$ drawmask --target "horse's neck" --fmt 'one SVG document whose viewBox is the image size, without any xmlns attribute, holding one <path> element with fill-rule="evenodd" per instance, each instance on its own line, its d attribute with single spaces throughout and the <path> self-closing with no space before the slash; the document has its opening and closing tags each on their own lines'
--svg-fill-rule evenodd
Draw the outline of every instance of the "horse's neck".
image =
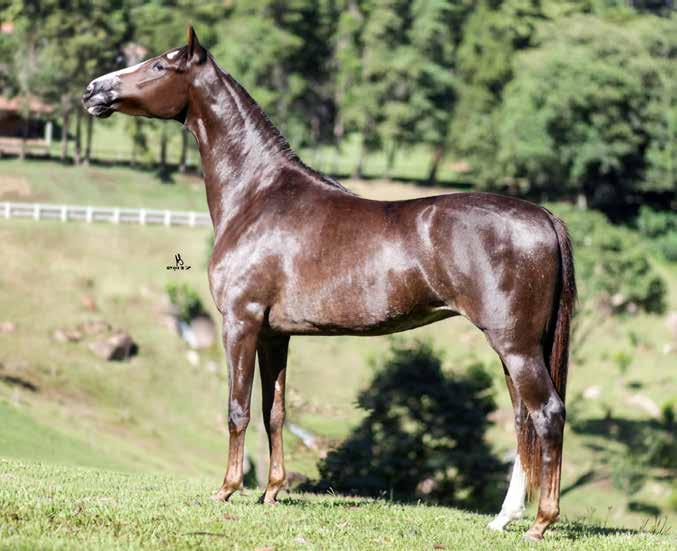
<svg viewBox="0 0 677 551">
<path fill-rule="evenodd" d="M 287 142 L 241 85 L 218 68 L 210 58 L 200 77 L 190 92 L 189 106 L 185 125 L 196 137 L 201 155 L 209 209 L 217 235 L 223 231 L 229 220 L 266 186 L 270 184 L 280 167 L 296 159 Z"/>
</svg>

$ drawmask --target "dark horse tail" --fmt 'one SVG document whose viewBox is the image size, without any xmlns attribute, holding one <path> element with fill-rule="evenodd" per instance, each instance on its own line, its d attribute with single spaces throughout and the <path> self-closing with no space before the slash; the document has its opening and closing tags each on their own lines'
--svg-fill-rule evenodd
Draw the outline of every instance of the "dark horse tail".
<svg viewBox="0 0 677 551">
<path fill-rule="evenodd" d="M 560 280 L 551 318 L 545 336 L 543 346 L 544 358 L 555 388 L 563 402 L 565 401 L 569 353 L 569 345 L 571 325 L 576 299 L 576 287 L 571 239 L 563 221 L 553 214 L 547 211 L 558 240 L 560 257 Z M 524 405 L 522 403 L 521 420 L 518 437 L 518 448 L 521 462 L 527 477 L 527 486 L 530 494 L 540 486 L 541 462 L 541 446 L 533 425 Z"/>
</svg>

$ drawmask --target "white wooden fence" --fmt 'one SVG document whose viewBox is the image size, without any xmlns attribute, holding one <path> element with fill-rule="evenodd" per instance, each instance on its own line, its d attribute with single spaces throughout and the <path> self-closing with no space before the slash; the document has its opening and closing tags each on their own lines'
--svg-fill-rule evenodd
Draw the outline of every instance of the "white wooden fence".
<svg viewBox="0 0 677 551">
<path fill-rule="evenodd" d="M 205 213 L 192 211 L 179 211 L 133 208 L 82 206 L 29 203 L 0 202 L 0 218 L 21 218 L 38 220 L 83 221 L 89 223 L 98 222 L 142 224 L 140 225 L 155 224 L 170 226 L 211 226 L 211 220 L 209 215 Z"/>
</svg>

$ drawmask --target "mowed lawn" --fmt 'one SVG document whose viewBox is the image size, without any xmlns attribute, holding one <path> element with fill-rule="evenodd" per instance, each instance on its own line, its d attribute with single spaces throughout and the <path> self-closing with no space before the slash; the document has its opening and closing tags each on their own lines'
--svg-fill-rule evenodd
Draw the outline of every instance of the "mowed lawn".
<svg viewBox="0 0 677 551">
<path fill-rule="evenodd" d="M 491 549 L 496 550 L 533 549 L 534 545 L 522 541 L 521 537 L 528 524 L 522 520 L 504 533 L 494 533 L 484 527 L 491 517 L 444 507 L 408 506 L 382 501 L 286 493 L 277 507 L 258 505 L 256 493 L 236 494 L 228 505 L 209 500 L 210 481 L 198 479 L 189 480 L 163 475 L 135 475 L 116 472 L 0 459 L 0 549 L 193 549 L 300 550 L 315 549 L 472 550 Z M 615 529 L 566 518 L 549 532 L 539 549 L 583 549 L 588 550 L 673 549 L 677 542 L 661 525 L 638 530 Z"/>
</svg>

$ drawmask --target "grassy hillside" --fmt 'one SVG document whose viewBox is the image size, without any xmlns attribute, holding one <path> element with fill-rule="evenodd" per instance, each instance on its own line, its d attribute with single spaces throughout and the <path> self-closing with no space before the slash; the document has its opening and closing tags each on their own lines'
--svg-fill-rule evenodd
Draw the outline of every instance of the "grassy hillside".
<svg viewBox="0 0 677 551">
<path fill-rule="evenodd" d="M 211 482 L 203 479 L 181 479 L 165 475 L 129 475 L 116 472 L 13 461 L 0 459 L 0 548 L 71 549 L 75 547 L 91 549 L 283 549 L 446 549 L 461 550 L 534 548 L 520 539 L 528 524 L 522 521 L 502 535 L 484 528 L 490 517 L 443 507 L 405 506 L 382 501 L 296 494 L 285 496 L 280 505 L 273 508 L 257 504 L 255 492 L 235 496 L 230 504 L 213 503 L 204 494 Z M 562 521 L 538 549 L 626 550 L 675 548 L 677 540 L 660 527 L 648 527 L 641 531 L 618 529 L 577 521 Z"/>
<path fill-rule="evenodd" d="M 139 207 L 166 209 L 207 211 L 204 183 L 198 176 L 175 173 L 171 184 L 162 183 L 153 171 L 121 167 L 65 165 L 55 161 L 32 160 L 23 162 L 18 160 L 0 159 L 0 201 L 19 201 L 102 206 Z M 415 185 L 381 180 L 355 181 L 347 180 L 347 184 L 356 192 L 366 197 L 385 199 L 402 199 L 450 192 L 449 188 Z"/>
<path fill-rule="evenodd" d="M 0 335 L 0 457 L 49 463 L 42 467 L 19 467 L 15 460 L 1 464 L 14 484 L 23 484 L 18 476 L 34 478 L 37 492 L 41 473 L 50 473 L 50 481 L 80 477 L 53 465 L 94 467 L 136 474 L 134 478 L 108 472 L 104 476 L 142 486 L 159 472 L 178 477 L 167 484 L 202 500 L 221 480 L 226 460 L 225 413 L 225 364 L 220 344 L 201 354 L 197 367 L 188 362 L 186 345 L 167 328 L 163 320 L 166 282 L 187 282 L 196 289 L 217 320 L 208 289 L 205 267 L 209 230 L 8 220 L 0 220 L 0 321 L 16 322 L 16 332 Z M 642 315 L 612 318 L 586 328 L 587 340 L 577 348 L 571 372 L 568 400 L 571 423 L 566 431 L 562 509 L 565 519 L 594 521 L 597 526 L 637 528 L 655 523 L 655 514 L 674 526 L 676 517 L 668 505 L 672 493 L 668 473 L 655 468 L 638 493 L 629 496 L 617 482 L 631 445 L 627 431 L 637 431 L 653 421 L 639 397 L 659 408 L 677 397 L 674 375 L 675 350 L 665 316 Z M 288 421 L 311 431 L 326 445 L 346 436 L 363 415 L 353 402 L 389 346 L 389 338 L 292 338 L 289 370 Z M 29 182 L 30 190 L 47 201 L 131 205 L 139 199 L 163 207 L 204 209 L 204 191 L 198 179 L 164 187 L 150 176 L 122 169 L 66 168 L 54 164 L 1 161 L 0 184 L 10 173 Z M 462 319 L 452 319 L 408 333 L 406 338 L 427 338 L 445 353 L 445 371 L 479 358 L 492 373 L 499 407 L 488 439 L 501 458 L 515 447 L 509 402 L 499 363 L 480 332 Z M 94 356 L 84 343 L 58 343 L 50 336 L 55 329 L 73 327 L 86 319 L 102 319 L 129 332 L 139 345 L 139 355 L 127 363 L 107 363 Z M 374 515 L 355 522 L 372 525 L 376 539 L 380 511 L 430 520 L 432 531 L 449 522 L 450 535 L 468 531 L 487 519 L 443 509 L 372 504 Z M 241 504 L 242 530 L 263 524 L 262 515 L 301 515 L 313 528 L 304 538 L 326 538 L 324 515 L 342 508 L 335 499 L 317 500 L 317 507 L 295 506 L 294 510 L 276 513 Z M 306 448 L 297 437 L 287 431 L 285 444 L 289 470 L 315 477 L 318 451 Z M 247 435 L 247 455 L 256 462 L 265 448 L 257 416 Z M 30 512 L 26 526 L 49 526 L 42 503 L 24 497 L 20 507 Z M 669 284 L 669 310 L 677 310 L 677 272 L 674 266 L 658 265 Z M 369 183 L 360 192 L 390 198 L 401 195 L 400 187 Z M 111 526 L 134 526 L 135 537 L 148 538 L 145 525 L 111 514 Z M 194 268 L 186 272 L 166 271 L 176 251 Z M 85 474 L 80 487 L 73 481 L 72 494 L 89 504 Z M 92 514 L 79 537 L 88 538 L 86 526 L 108 517 L 109 510 Z M 141 498 L 121 497 L 119 502 L 142 510 Z M 85 296 L 93 298 L 98 310 L 92 313 L 82 304 Z M 562 543 L 575 536 L 573 528 L 557 532 Z M 59 513 L 65 535 L 73 522 Z M 331 525 L 344 548 L 339 521 Z M 515 534 L 486 542 L 514 542 Z M 160 502 L 149 503 L 148 515 L 155 515 Z M 176 532 L 204 529 L 185 528 L 178 516 Z M 396 535 L 392 545 L 404 545 L 407 539 Z M 39 183 L 46 174 L 54 176 L 51 184 Z M 258 409 L 258 388 L 255 384 L 254 409 Z M 187 477 L 201 477 L 199 482 L 182 482 Z M 31 527 L 29 537 L 43 537 Z M 276 540 L 281 548 L 295 544 Z M 453 539 L 440 540 L 451 549 Z M 622 539 L 605 539 L 611 546 Z M 633 545 L 652 541 L 639 538 Z M 24 521 L 11 521 L 19 529 Z"/>
</svg>

